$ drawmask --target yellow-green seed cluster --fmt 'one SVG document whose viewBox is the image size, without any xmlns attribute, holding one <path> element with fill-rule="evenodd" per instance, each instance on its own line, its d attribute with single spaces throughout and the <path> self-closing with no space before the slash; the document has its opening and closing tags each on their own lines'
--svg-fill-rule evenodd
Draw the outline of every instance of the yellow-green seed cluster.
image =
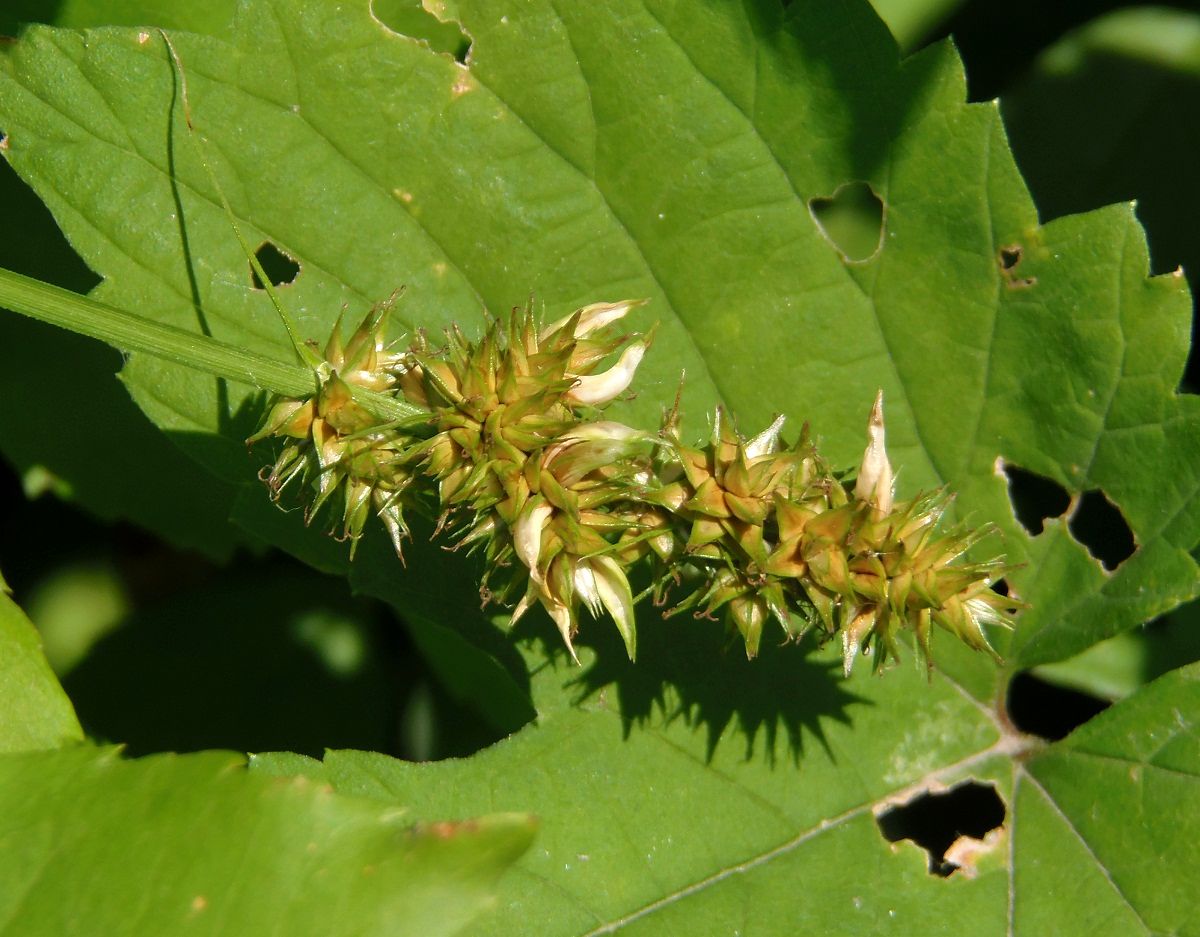
<svg viewBox="0 0 1200 937">
<path fill-rule="evenodd" d="M 595 303 L 549 325 L 539 325 L 530 307 L 491 323 L 478 341 L 452 328 L 439 346 L 420 333 L 408 349 L 394 352 L 385 342 L 386 305 L 372 312 L 344 345 L 337 326 L 325 349 L 317 396 L 277 401 L 256 439 L 281 435 L 286 447 L 264 478 L 275 496 L 296 480 L 305 490 L 308 517 L 340 494 L 339 534 L 355 544 L 372 512 L 382 519 L 400 553 L 408 507 L 430 510 L 458 545 L 483 552 L 482 596 L 513 608 L 514 621 L 536 604 L 547 611 L 571 651 L 581 608 L 613 618 L 632 658 L 636 651 L 635 599 L 629 576 L 644 567 L 657 605 L 705 616 L 723 615 L 754 656 L 769 619 L 795 640 L 812 629 L 823 639 L 840 636 L 847 673 L 859 653 L 896 658 L 898 634 L 909 629 L 928 660 L 934 625 L 977 648 L 990 650 L 983 625 L 1007 625 L 1016 605 L 990 587 L 1004 571 L 1003 562 L 963 563 L 958 560 L 986 531 L 937 530 L 947 499 L 940 493 L 895 503 L 879 398 L 868 422 L 869 444 L 853 483 L 830 470 L 804 433 L 793 446 L 781 441 L 782 418 L 754 438 L 742 438 L 719 409 L 707 445 L 690 447 L 682 439 L 677 405 L 654 434 L 602 418 L 605 405 L 628 390 L 650 339 L 609 333 L 639 302 Z M 355 386 L 395 394 L 429 414 L 425 421 L 402 427 L 380 421 L 352 397 Z"/>
</svg>

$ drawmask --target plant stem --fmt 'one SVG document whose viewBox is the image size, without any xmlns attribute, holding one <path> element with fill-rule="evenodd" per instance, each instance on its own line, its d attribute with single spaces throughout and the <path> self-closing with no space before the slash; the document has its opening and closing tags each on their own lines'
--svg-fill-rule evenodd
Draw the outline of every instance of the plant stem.
<svg viewBox="0 0 1200 937">
<path fill-rule="evenodd" d="M 312 396 L 318 389 L 317 376 L 310 370 L 296 364 L 284 363 L 209 337 L 157 322 L 116 308 L 76 293 L 0 268 L 0 305 L 35 319 L 97 339 L 126 353 L 142 352 L 197 370 L 286 396 Z M 354 399 L 383 419 L 409 423 L 428 414 L 418 408 L 387 395 L 355 388 Z"/>
</svg>

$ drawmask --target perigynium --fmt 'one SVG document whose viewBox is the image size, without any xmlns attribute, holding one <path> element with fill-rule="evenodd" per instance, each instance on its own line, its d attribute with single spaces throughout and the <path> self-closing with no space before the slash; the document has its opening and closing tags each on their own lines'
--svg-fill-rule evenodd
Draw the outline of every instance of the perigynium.
<svg viewBox="0 0 1200 937">
<path fill-rule="evenodd" d="M 613 328 L 642 301 L 587 305 L 550 325 L 539 325 L 531 305 L 491 322 L 477 340 L 452 327 L 439 342 L 419 332 L 406 350 L 396 350 L 384 340 L 389 302 L 373 310 L 343 345 L 340 320 L 326 345 L 315 397 L 276 400 L 255 440 L 278 435 L 285 447 L 264 477 L 274 497 L 295 480 L 303 488 L 308 520 L 328 502 L 338 500 L 337 533 L 356 544 L 371 513 L 379 515 L 400 553 L 406 507 L 429 511 L 454 545 L 483 555 L 482 598 L 512 608 L 511 622 L 539 604 L 555 623 L 571 655 L 582 609 L 613 619 L 632 659 L 637 651 L 632 575 L 668 614 L 721 615 L 754 657 L 768 622 L 774 621 L 788 640 L 812 632 L 822 641 L 839 637 L 847 674 L 860 653 L 882 663 L 899 658 L 899 635 L 908 630 L 929 662 L 934 626 L 990 653 L 985 626 L 1008 626 L 1018 604 L 990 588 L 1006 569 L 1003 559 L 969 563 L 962 558 L 991 528 L 938 528 L 950 496 L 938 491 L 897 502 L 886 447 L 881 392 L 868 418 L 868 443 L 857 473 L 835 473 L 820 456 L 804 428 L 793 445 L 784 443 L 782 417 L 754 437 L 742 437 L 728 414 L 717 408 L 707 443 L 694 447 L 683 440 L 678 402 L 654 434 L 604 419 L 603 408 L 630 388 L 651 336 L 615 334 Z M 382 422 L 351 397 L 352 386 L 396 394 L 428 415 L 421 422 L 401 426 Z"/>
</svg>

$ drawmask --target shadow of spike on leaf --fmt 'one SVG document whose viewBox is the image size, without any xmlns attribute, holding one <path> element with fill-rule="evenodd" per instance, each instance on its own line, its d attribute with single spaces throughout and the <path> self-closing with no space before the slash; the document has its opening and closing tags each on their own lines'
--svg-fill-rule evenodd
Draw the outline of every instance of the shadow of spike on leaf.
<svg viewBox="0 0 1200 937">
<path fill-rule="evenodd" d="M 741 639 L 731 640 L 721 622 L 687 617 L 663 620 L 655 610 L 642 608 L 638 617 L 639 656 L 636 664 L 630 662 L 614 628 L 584 628 L 580 645 L 592 648 L 596 656 L 572 684 L 578 691 L 576 706 L 616 698 L 626 738 L 636 726 L 683 720 L 689 727 L 706 733 L 706 758 L 711 762 L 721 744 L 731 744 L 738 734 L 745 739 L 744 761 L 761 758 L 773 767 L 782 755 L 799 767 L 806 745 L 816 741 L 830 760 L 836 760 L 826 741 L 823 725 L 831 720 L 849 726 L 852 706 L 873 704 L 854 693 L 841 674 L 840 661 L 814 659 L 815 646 L 810 642 L 782 644 L 764 640 L 757 658 L 748 659 Z M 548 629 L 544 632 L 548 650 L 553 642 Z"/>
</svg>

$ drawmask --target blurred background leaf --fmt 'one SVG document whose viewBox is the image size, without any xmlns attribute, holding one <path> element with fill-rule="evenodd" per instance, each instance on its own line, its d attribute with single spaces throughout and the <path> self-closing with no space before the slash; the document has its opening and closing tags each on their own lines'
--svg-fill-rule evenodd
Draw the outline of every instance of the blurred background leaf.
<svg viewBox="0 0 1200 937">
<path fill-rule="evenodd" d="M 53 749 L 82 738 L 82 731 L 69 700 L 56 679 L 43 653 L 38 633 L 7 593 L 4 580 L 0 578 L 0 705 L 4 711 L 0 723 L 0 753 Z"/>
<path fill-rule="evenodd" d="M 307 782 L 279 783 L 245 771 L 244 756 L 220 752 L 123 760 L 113 751 L 79 746 L 55 751 L 0 756 L 0 830 L 5 872 L 0 890 L 0 934 L 29 937 L 92 933 L 128 937 L 156 934 L 247 935 L 273 930 L 315 937 L 383 937 L 454 934 L 489 904 L 501 873 L 528 847 L 533 835 L 533 821 L 521 815 L 483 817 L 470 823 L 415 826 L 400 808 L 333 794 Z"/>
</svg>

